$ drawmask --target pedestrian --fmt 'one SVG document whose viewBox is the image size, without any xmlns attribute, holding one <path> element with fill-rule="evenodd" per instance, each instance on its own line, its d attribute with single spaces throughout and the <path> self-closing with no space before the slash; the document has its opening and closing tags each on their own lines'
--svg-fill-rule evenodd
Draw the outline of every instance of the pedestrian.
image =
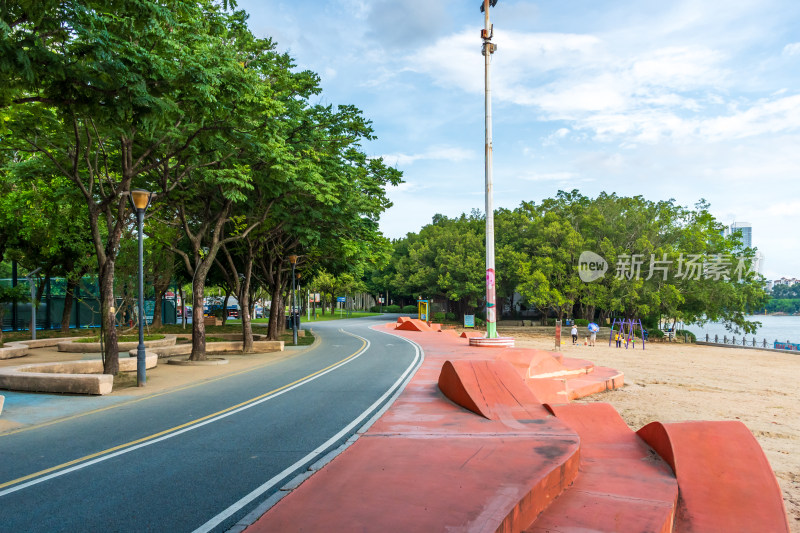
<svg viewBox="0 0 800 533">
<path fill-rule="evenodd" d="M 577 344 L 578 337 L 578 333 L 577 326 L 573 323 L 571 333 L 573 345 Z"/>
<path fill-rule="evenodd" d="M 616 347 L 619 348 L 621 347 L 621 337 L 619 333 L 617 332 L 615 335 Z"/>
<path fill-rule="evenodd" d="M 596 335 L 599 330 L 599 326 L 593 322 L 588 324 L 589 338 L 589 346 L 596 346 Z"/>
</svg>

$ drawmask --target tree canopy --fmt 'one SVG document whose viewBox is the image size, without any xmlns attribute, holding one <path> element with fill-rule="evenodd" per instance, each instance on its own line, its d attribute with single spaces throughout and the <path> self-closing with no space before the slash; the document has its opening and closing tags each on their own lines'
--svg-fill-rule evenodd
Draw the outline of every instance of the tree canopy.
<svg viewBox="0 0 800 533">
<path fill-rule="evenodd" d="M 625 197 L 603 193 L 592 199 L 574 191 L 562 192 L 539 203 L 524 202 L 514 210 L 501 209 L 495 214 L 499 296 L 508 299 L 519 293 L 525 306 L 546 315 L 600 319 L 614 316 L 649 319 L 652 323 L 663 317 L 688 322 L 720 321 L 749 333 L 757 326 L 745 318 L 748 313 L 763 309 L 767 298 L 761 276 L 751 270 L 756 250 L 742 248 L 739 236 L 724 237 L 722 227 L 709 212 L 709 205 L 701 200 L 692 209 L 678 205 L 673 201 L 651 201 L 639 196 Z M 394 251 L 389 266 L 369 276 L 376 288 L 413 298 L 421 295 L 442 300 L 456 311 L 480 308 L 484 295 L 485 226 L 480 212 L 453 219 L 438 215 L 417 234 L 413 233 L 393 243 Z M 589 251 L 605 262 L 607 273 L 588 282 L 581 276 L 582 258 Z"/>
</svg>

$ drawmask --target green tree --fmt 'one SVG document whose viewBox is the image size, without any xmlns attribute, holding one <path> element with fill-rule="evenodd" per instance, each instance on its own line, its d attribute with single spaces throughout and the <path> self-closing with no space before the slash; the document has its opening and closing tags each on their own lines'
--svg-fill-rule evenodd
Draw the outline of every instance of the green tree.
<svg viewBox="0 0 800 533">
<path fill-rule="evenodd" d="M 105 2 L 51 2 L 11 4 L 1 15 L 0 75 L 7 81 L 0 90 L 1 137 L 4 149 L 33 152 L 42 156 L 80 191 L 84 198 L 98 266 L 103 331 L 106 339 L 105 373 L 117 373 L 118 365 L 113 286 L 115 264 L 124 227 L 131 223 L 127 196 L 132 186 L 162 182 L 161 190 L 172 190 L 189 177 L 222 185 L 243 181 L 236 168 L 210 169 L 216 162 L 208 157 L 198 158 L 200 142 L 206 149 L 219 140 L 220 131 L 229 132 L 239 126 L 232 113 L 244 109 L 263 80 L 243 62 L 238 50 L 231 43 L 233 34 L 241 30 L 245 17 L 240 13 L 229 14 L 215 2 L 120 0 L 111 12 Z M 233 155 L 228 149 L 215 152 Z M 193 161 L 206 171 L 192 166 Z"/>
</svg>

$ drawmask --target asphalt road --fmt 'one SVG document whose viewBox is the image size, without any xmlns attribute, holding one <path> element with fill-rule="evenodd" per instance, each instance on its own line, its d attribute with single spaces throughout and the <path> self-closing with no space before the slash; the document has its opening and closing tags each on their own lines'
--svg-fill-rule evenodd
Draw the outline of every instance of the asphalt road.
<svg viewBox="0 0 800 533">
<path fill-rule="evenodd" d="M 323 339 L 320 345 L 305 353 L 234 376 L 187 389 L 127 403 L 58 424 L 0 436 L 0 531 L 225 531 L 277 498 L 280 488 L 326 454 L 340 446 L 393 398 L 420 363 L 421 354 L 414 344 L 368 327 L 388 320 L 384 317 L 316 323 L 313 330 Z"/>
</svg>

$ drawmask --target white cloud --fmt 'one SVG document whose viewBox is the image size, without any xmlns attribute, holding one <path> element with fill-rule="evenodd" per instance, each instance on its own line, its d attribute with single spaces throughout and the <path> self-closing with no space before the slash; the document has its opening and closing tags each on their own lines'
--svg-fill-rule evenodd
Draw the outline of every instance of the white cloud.
<svg viewBox="0 0 800 533">
<path fill-rule="evenodd" d="M 800 217 L 800 201 L 787 201 L 775 203 L 767 208 L 767 214 L 771 216 L 792 216 L 796 218 Z"/>
<path fill-rule="evenodd" d="M 800 55 L 800 42 L 791 43 L 786 45 L 783 49 L 783 54 L 789 56 Z"/>
<path fill-rule="evenodd" d="M 386 154 L 381 156 L 386 164 L 399 166 L 401 167 L 409 165 L 421 160 L 443 160 L 455 162 L 476 158 L 476 152 L 456 147 L 440 146 L 434 147 L 424 152 L 413 154 L 398 153 L 390 154 Z"/>
</svg>

